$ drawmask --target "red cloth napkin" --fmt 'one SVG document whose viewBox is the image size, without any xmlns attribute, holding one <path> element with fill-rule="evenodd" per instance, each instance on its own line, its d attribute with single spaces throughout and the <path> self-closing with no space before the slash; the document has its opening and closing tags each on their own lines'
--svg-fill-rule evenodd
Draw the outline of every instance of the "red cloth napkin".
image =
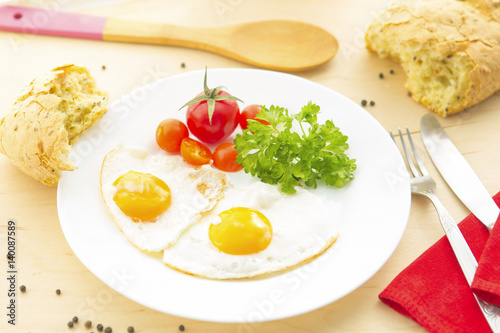
<svg viewBox="0 0 500 333">
<path fill-rule="evenodd" d="M 500 306 L 500 221 L 500 216 L 495 223 L 496 227 L 492 230 L 478 264 L 479 264 L 471 287 L 475 294 L 482 299 L 490 303 Z"/>
<path fill-rule="evenodd" d="M 424 328 L 430 332 L 458 332 L 483 333 L 492 332 L 481 311 L 463 274 L 446 236 L 444 236 L 398 275 L 379 296 L 380 300 L 400 313 L 410 317 Z M 478 291 L 485 291 L 499 301 L 500 298 L 500 224 L 497 224 L 490 235 L 487 228 L 471 213 L 458 225 L 461 230 L 480 266 L 476 274 Z M 493 197 L 496 203 L 500 206 L 500 192 Z M 481 256 L 483 249 L 485 257 Z"/>
</svg>

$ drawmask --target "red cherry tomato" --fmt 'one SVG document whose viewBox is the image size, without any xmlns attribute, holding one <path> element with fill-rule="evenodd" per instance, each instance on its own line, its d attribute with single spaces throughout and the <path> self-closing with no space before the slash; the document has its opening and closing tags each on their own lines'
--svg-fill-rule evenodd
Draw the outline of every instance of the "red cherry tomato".
<svg viewBox="0 0 500 333">
<path fill-rule="evenodd" d="M 209 121 L 207 101 L 203 101 L 190 105 L 187 110 L 186 117 L 187 121 L 186 122 L 189 129 L 193 135 L 203 142 L 210 143 L 215 143 L 224 139 L 233 133 L 238 124 L 239 118 L 239 108 L 237 102 L 234 100 L 220 100 L 215 102 L 215 110 L 213 114 L 211 125 Z M 224 91 L 220 91 L 218 95 L 230 95 Z M 198 95 L 204 95 L 204 91 Z"/>
<path fill-rule="evenodd" d="M 238 153 L 234 148 L 235 145 L 232 143 L 223 143 L 218 146 L 215 150 L 213 154 L 213 166 L 222 171 L 230 172 L 234 172 L 242 170 L 244 168 L 240 164 L 236 163 L 236 157 Z"/>
<path fill-rule="evenodd" d="M 161 122 L 157 128 L 156 133 L 156 140 L 160 148 L 168 152 L 179 152 L 182 139 L 189 137 L 189 132 L 187 127 L 184 123 L 179 120 L 175 119 L 166 119 Z"/>
<path fill-rule="evenodd" d="M 246 129 L 248 126 L 247 119 L 252 119 L 266 125 L 267 125 L 271 124 L 265 120 L 259 119 L 255 119 L 255 117 L 261 110 L 261 106 L 257 104 L 251 104 L 253 105 L 249 105 L 242 110 L 240 117 L 240 125 L 242 129 Z"/>
<path fill-rule="evenodd" d="M 209 148 L 200 142 L 190 138 L 184 138 L 181 142 L 180 148 L 180 152 L 185 161 L 191 164 L 195 165 L 199 165 L 208 164 L 212 159 L 212 154 Z"/>
</svg>

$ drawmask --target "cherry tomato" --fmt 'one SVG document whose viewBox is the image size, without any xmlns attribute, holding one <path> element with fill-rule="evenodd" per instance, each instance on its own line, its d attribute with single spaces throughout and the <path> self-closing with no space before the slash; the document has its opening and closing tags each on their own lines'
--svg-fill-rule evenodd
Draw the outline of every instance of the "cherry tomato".
<svg viewBox="0 0 500 333">
<path fill-rule="evenodd" d="M 166 119 L 161 122 L 157 128 L 156 133 L 156 140 L 160 148 L 168 152 L 179 152 L 180 148 L 181 142 L 184 138 L 189 137 L 189 132 L 187 127 L 184 123 L 179 120 L 175 119 Z"/>
<path fill-rule="evenodd" d="M 239 117 L 239 106 L 235 100 L 220 100 L 215 102 L 215 109 L 212 118 L 211 125 L 209 121 L 207 101 L 203 101 L 189 105 L 186 113 L 187 125 L 192 134 L 203 142 L 210 143 L 216 143 L 231 135 L 238 125 Z M 230 95 L 224 91 L 220 91 L 217 95 Z M 206 93 L 202 92 L 198 96 L 204 95 Z"/>
<path fill-rule="evenodd" d="M 180 152 L 185 161 L 191 164 L 195 165 L 199 165 L 208 164 L 212 159 L 212 154 L 209 148 L 200 142 L 190 138 L 184 138 L 181 142 L 180 148 Z"/>
<path fill-rule="evenodd" d="M 236 157 L 238 153 L 234 148 L 234 143 L 223 143 L 218 146 L 215 150 L 213 154 L 213 166 L 222 171 L 230 172 L 234 172 L 242 170 L 244 168 L 240 164 L 236 163 Z"/>
<path fill-rule="evenodd" d="M 251 104 L 253 105 L 249 105 L 243 109 L 241 113 L 239 122 L 242 129 L 246 129 L 248 126 L 247 119 L 252 119 L 257 121 L 266 125 L 267 125 L 271 124 L 265 120 L 259 119 L 255 119 L 255 117 L 261 110 L 261 106 L 257 104 Z"/>
</svg>

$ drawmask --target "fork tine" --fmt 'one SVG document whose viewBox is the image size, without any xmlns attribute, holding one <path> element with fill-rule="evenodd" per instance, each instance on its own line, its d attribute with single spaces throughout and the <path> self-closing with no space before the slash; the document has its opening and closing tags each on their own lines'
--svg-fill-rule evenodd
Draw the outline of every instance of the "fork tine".
<svg viewBox="0 0 500 333">
<path fill-rule="evenodd" d="M 424 176 L 428 174 L 428 173 L 422 161 L 419 156 L 416 148 L 415 147 L 409 131 L 408 127 L 406 127 L 406 131 L 410 144 L 412 150 L 421 173 Z"/>
<path fill-rule="evenodd" d="M 391 138 L 396 145 L 395 139 L 393 135 L 392 130 L 389 130 L 389 133 Z"/>
<path fill-rule="evenodd" d="M 405 156 L 412 174 L 413 174 L 414 177 L 418 177 L 420 175 L 417 169 L 414 164 L 405 144 L 401 130 L 398 127 L 398 131 L 400 138 L 403 150 Z"/>
</svg>

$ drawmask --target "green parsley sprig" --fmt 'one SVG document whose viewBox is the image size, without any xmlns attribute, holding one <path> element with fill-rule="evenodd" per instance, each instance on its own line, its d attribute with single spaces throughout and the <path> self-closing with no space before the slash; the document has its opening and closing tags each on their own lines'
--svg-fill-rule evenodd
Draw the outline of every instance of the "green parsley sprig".
<svg viewBox="0 0 500 333">
<path fill-rule="evenodd" d="M 321 108 L 310 101 L 298 114 L 289 114 L 288 109 L 277 106 L 265 107 L 257 114 L 256 118 L 268 121 L 271 125 L 266 125 L 254 120 L 248 120 L 248 128 L 236 136 L 234 142 L 238 155 L 236 161 L 243 166 L 245 172 L 258 177 L 265 183 L 280 185 L 282 192 L 287 193 L 295 193 L 297 189 L 293 188 L 302 182 L 307 186 L 317 188 L 317 180 L 322 179 L 328 186 L 341 187 L 354 178 L 353 172 L 356 168 L 355 159 L 351 159 L 344 153 L 348 148 L 347 139 L 334 124 L 330 119 L 323 124 L 318 124 L 317 116 Z M 297 121 L 300 127 L 300 132 L 292 131 L 293 121 Z"/>
</svg>

